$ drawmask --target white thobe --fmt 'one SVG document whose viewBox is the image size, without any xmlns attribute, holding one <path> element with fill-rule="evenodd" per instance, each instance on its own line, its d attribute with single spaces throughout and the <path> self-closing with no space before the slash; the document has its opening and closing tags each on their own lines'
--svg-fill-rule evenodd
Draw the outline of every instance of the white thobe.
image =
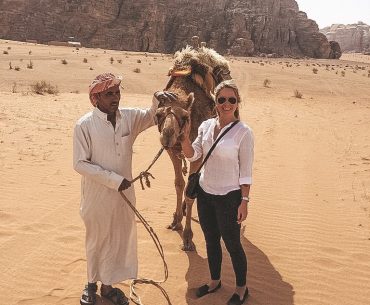
<svg viewBox="0 0 370 305">
<path fill-rule="evenodd" d="M 134 213 L 120 195 L 118 189 L 123 179 L 132 180 L 132 149 L 134 141 L 140 132 L 155 124 L 154 115 L 159 102 L 153 97 L 152 107 L 148 109 L 127 108 L 119 109 L 116 113 L 116 128 L 107 119 L 107 115 L 96 108 L 79 119 L 74 129 L 73 150 L 73 161 L 74 169 L 82 175 L 81 184 L 81 195 L 80 214 L 85 224 L 86 230 L 86 249 L 88 282 L 94 282 L 100 281 L 106 285 L 114 284 L 129 279 L 137 277 L 138 264 L 137 253 L 137 235 L 135 217 Z M 134 185 L 123 192 L 134 205 L 135 199 Z"/>
</svg>

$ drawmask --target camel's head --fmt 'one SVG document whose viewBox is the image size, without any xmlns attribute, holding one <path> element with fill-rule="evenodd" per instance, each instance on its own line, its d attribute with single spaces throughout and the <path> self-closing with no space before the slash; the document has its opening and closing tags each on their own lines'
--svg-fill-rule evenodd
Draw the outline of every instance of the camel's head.
<svg viewBox="0 0 370 305">
<path fill-rule="evenodd" d="M 185 124 L 189 119 L 191 106 L 194 100 L 194 95 L 195 94 L 191 93 L 187 96 L 185 101 L 179 101 L 179 103 L 162 105 L 160 103 L 156 113 L 156 119 L 158 124 L 158 128 L 160 133 L 160 141 L 163 147 L 167 149 L 174 147 L 176 143 L 178 143 L 183 135 L 183 129 Z M 184 105 L 183 107 L 179 105 Z"/>
</svg>

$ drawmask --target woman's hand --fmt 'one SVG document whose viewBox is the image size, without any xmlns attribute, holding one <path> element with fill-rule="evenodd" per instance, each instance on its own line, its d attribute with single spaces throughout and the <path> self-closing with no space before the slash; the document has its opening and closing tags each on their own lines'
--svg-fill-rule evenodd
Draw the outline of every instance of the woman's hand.
<svg viewBox="0 0 370 305">
<path fill-rule="evenodd" d="M 246 201 L 242 200 L 241 204 L 239 206 L 238 210 L 237 223 L 240 224 L 247 218 L 248 212 L 248 203 Z"/>
<path fill-rule="evenodd" d="M 181 142 L 184 142 L 186 140 L 190 141 L 190 126 L 191 122 L 190 121 L 190 116 L 185 122 L 182 130 L 183 138 L 182 136 Z"/>
</svg>

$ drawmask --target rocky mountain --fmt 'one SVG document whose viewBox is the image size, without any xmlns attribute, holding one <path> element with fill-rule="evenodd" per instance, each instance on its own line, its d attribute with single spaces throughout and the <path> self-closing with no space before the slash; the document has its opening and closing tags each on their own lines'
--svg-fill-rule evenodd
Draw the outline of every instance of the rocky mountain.
<svg viewBox="0 0 370 305">
<path fill-rule="evenodd" d="M 300 11 L 295 0 L 0 0 L 0 38 L 24 41 L 33 40 L 43 43 L 50 41 L 66 41 L 71 35 L 81 42 L 83 46 L 125 50 L 171 53 L 185 46 L 193 35 L 197 35 L 211 47 L 224 54 L 249 55 L 264 53 L 269 54 L 273 53 L 280 56 L 305 56 L 317 58 L 331 58 L 337 56 L 327 38 L 320 32 L 316 23 L 308 19 L 306 14 Z"/>
<path fill-rule="evenodd" d="M 357 24 L 351 24 L 347 25 L 339 24 L 333 24 L 332 26 L 324 28 L 320 30 L 329 40 L 333 40 L 337 41 L 340 45 L 342 51 L 347 52 L 357 52 L 370 51 L 370 26 L 362 22 L 358 22 Z"/>
</svg>

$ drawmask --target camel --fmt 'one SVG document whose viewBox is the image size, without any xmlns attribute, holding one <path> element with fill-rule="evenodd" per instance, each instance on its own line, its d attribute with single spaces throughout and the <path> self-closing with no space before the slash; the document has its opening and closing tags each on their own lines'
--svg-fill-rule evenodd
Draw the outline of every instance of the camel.
<svg viewBox="0 0 370 305">
<path fill-rule="evenodd" d="M 185 214 L 186 216 L 185 228 L 182 235 L 184 251 L 191 251 L 195 250 L 195 246 L 193 242 L 193 233 L 191 229 L 191 222 L 192 208 L 194 200 L 186 197 L 184 193 L 185 181 L 183 176 L 186 174 L 186 164 L 182 151 L 180 140 L 182 136 L 182 130 L 186 121 L 190 119 L 190 140 L 192 141 L 197 137 L 198 127 L 203 121 L 215 116 L 215 105 L 212 96 L 215 86 L 223 80 L 227 79 L 231 79 L 227 60 L 211 48 L 206 48 L 202 42 L 201 47 L 196 46 L 192 47 L 188 46 L 182 50 L 175 53 L 173 66 L 169 72 L 170 78 L 165 90 L 173 93 L 177 95 L 177 100 L 173 102 L 160 102 L 156 115 L 160 137 L 160 141 L 162 145 L 166 150 L 173 164 L 175 175 L 175 186 L 177 198 L 176 210 L 173 215 L 173 221 L 167 228 L 174 230 L 182 230 L 182 219 Z M 198 160 L 190 163 L 190 174 L 197 170 L 202 160 Z M 182 161 L 185 165 L 182 169 Z"/>
</svg>

